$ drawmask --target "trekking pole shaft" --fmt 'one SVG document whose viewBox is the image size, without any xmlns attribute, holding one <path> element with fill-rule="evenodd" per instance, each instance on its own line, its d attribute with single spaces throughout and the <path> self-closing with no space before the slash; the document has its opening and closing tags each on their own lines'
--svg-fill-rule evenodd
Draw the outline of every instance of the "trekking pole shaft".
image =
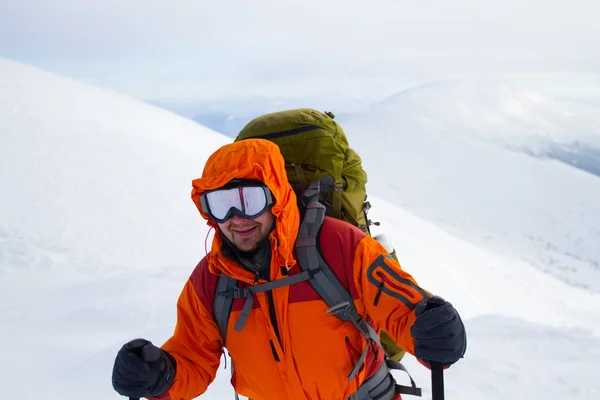
<svg viewBox="0 0 600 400">
<path fill-rule="evenodd" d="M 432 400 L 444 400 L 445 395 L 444 392 L 444 385 L 443 366 L 438 363 L 431 363 L 431 368 L 432 390 Z"/>
<path fill-rule="evenodd" d="M 444 369 L 443 364 L 436 362 L 430 361 L 429 364 L 431 368 L 432 392 L 432 400 L 444 400 L 445 395 L 444 392 L 444 382 L 443 371 Z M 435 296 L 428 298 L 425 310 L 429 310 L 434 309 L 444 304 L 444 300 Z"/>
</svg>

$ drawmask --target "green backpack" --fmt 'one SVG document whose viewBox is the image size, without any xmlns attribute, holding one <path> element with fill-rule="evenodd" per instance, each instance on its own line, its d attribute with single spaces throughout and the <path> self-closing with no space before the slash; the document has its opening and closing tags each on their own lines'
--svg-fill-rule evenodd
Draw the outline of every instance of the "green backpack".
<svg viewBox="0 0 600 400">
<path fill-rule="evenodd" d="M 319 202 L 326 207 L 326 214 L 350 223 L 370 235 L 370 225 L 379 223 L 370 221 L 366 215 L 371 206 L 367 200 L 366 187 L 367 175 L 363 168 L 360 156 L 350 147 L 346 136 L 341 126 L 334 121 L 335 116 L 331 112 L 323 113 L 313 109 L 304 108 L 283 111 L 263 115 L 251 121 L 240 131 L 235 141 L 253 138 L 267 139 L 278 145 L 284 158 L 288 180 L 300 198 L 312 181 L 319 181 L 320 187 Z M 380 336 L 382 346 L 389 359 L 400 361 L 406 353 L 382 330 Z M 395 252 L 391 252 L 395 259 Z"/>
<path fill-rule="evenodd" d="M 311 109 L 296 109 L 263 115 L 249 122 L 237 136 L 236 141 L 252 138 L 260 138 L 269 140 L 277 144 L 285 160 L 288 179 L 297 193 L 302 194 L 311 182 L 320 180 L 321 189 L 320 202 L 326 206 L 328 215 L 349 222 L 369 234 L 369 222 L 365 214 L 370 206 L 366 199 L 366 189 L 367 175 L 363 169 L 361 158 L 350 146 L 343 130 L 333 119 L 333 113 L 324 113 Z"/>
</svg>

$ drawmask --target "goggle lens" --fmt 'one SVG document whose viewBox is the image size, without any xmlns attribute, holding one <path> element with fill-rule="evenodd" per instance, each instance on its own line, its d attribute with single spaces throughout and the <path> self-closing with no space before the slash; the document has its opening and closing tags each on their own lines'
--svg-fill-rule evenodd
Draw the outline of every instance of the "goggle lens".
<svg viewBox="0 0 600 400">
<path fill-rule="evenodd" d="M 261 186 L 243 186 L 225 189 L 221 189 L 208 192 L 203 195 L 206 206 L 203 204 L 206 212 L 213 218 L 219 222 L 223 222 L 229 218 L 235 213 L 250 219 L 254 218 L 263 212 L 273 202 L 267 187 Z"/>
</svg>

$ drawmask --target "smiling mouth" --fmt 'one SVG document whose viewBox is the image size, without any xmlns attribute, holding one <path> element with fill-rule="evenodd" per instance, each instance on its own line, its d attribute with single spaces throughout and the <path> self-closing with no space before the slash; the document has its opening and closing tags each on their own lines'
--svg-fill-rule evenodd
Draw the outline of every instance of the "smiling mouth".
<svg viewBox="0 0 600 400">
<path fill-rule="evenodd" d="M 233 230 L 235 234 L 242 237 L 251 235 L 257 228 L 256 226 L 247 229 L 237 230 L 238 229 Z"/>
</svg>

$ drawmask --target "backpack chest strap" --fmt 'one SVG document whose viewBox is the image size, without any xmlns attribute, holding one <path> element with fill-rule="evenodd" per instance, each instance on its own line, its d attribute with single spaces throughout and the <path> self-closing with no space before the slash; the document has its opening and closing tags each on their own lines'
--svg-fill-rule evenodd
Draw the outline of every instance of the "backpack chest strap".
<svg viewBox="0 0 600 400">
<path fill-rule="evenodd" d="M 310 271 L 305 271 L 285 278 L 272 281 L 258 285 L 241 288 L 237 287 L 229 287 L 225 290 L 216 293 L 218 298 L 229 299 L 230 302 L 235 298 L 245 298 L 246 300 L 241 313 L 234 327 L 235 331 L 241 331 L 245 325 L 254 304 L 254 299 L 252 295 L 257 293 L 269 291 L 278 288 L 290 285 L 307 280 L 311 279 L 314 273 Z"/>
</svg>

